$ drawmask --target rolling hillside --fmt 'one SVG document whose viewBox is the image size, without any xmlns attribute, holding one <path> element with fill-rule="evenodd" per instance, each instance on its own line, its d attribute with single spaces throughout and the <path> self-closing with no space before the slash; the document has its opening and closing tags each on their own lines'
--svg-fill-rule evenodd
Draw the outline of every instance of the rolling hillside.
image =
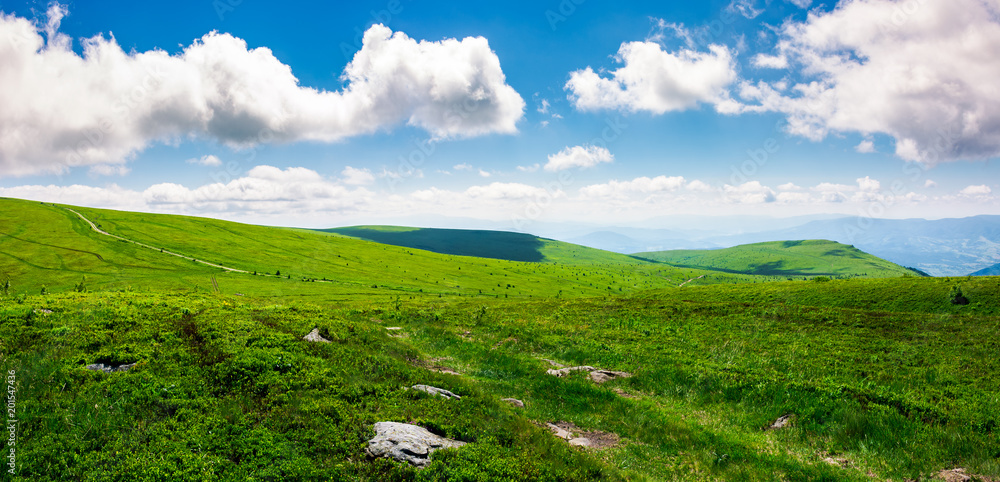
<svg viewBox="0 0 1000 482">
<path fill-rule="evenodd" d="M 819 240 L 766 242 L 714 250 L 679 250 L 643 253 L 637 253 L 636 257 L 653 260 L 683 267 L 714 270 L 732 273 L 766 276 L 807 277 L 895 277 L 920 274 L 868 254 L 856 248 L 831 241 Z"/>
<path fill-rule="evenodd" d="M 72 290 L 81 283 L 92 289 L 180 289 L 207 292 L 214 291 L 213 275 L 222 292 L 277 297 L 294 292 L 297 297 L 316 300 L 349 300 L 358 297 L 480 296 L 485 297 L 589 296 L 675 286 L 704 274 L 701 270 L 677 268 L 640 261 L 626 256 L 539 239 L 536 248 L 554 262 L 522 262 L 451 255 L 360 240 L 333 233 L 249 225 L 196 217 L 137 213 L 64 206 L 2 198 L 0 206 L 0 283 L 10 279 L 14 292 L 29 293 Z M 96 232 L 80 215 L 110 234 L 123 238 L 119 239 Z"/>
<path fill-rule="evenodd" d="M 346 236 L 392 245 L 424 250 L 444 254 L 527 262 L 556 262 L 570 264 L 642 264 L 633 258 L 616 253 L 538 237 L 528 234 L 500 231 L 421 228 L 390 226 L 356 226 L 321 230 Z"/>
</svg>

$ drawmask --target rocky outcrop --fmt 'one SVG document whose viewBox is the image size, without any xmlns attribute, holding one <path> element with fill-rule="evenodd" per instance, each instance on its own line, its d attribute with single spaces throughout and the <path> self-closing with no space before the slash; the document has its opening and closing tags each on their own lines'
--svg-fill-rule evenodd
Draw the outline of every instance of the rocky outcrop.
<svg viewBox="0 0 1000 482">
<path fill-rule="evenodd" d="M 136 363 L 117 365 L 106 365 L 98 363 L 99 364 L 91 364 L 84 367 L 85 369 L 93 371 L 100 371 L 105 373 L 122 372 L 128 371 L 136 365 Z"/>
<path fill-rule="evenodd" d="M 423 427 L 409 424 L 393 422 L 379 422 L 373 425 L 377 435 L 369 441 L 365 452 L 372 457 L 387 457 L 419 467 L 424 467 L 430 463 L 430 454 L 437 450 L 462 446 L 466 443 L 435 435 Z"/>
<path fill-rule="evenodd" d="M 418 384 L 411 387 L 412 389 L 425 392 L 432 395 L 440 396 L 447 399 L 461 399 L 461 396 L 457 395 L 450 391 L 443 389 L 422 384 Z"/>
<path fill-rule="evenodd" d="M 629 372 L 606 370 L 589 366 L 577 366 L 558 369 L 551 369 L 547 370 L 547 374 L 559 377 L 564 377 L 575 371 L 584 371 L 589 372 L 589 378 L 596 383 L 601 383 L 618 378 L 626 378 L 632 376 Z"/>
<path fill-rule="evenodd" d="M 315 328 L 308 334 L 302 339 L 311 342 L 330 343 L 330 341 L 322 337 L 319 332 L 319 328 Z"/>
</svg>

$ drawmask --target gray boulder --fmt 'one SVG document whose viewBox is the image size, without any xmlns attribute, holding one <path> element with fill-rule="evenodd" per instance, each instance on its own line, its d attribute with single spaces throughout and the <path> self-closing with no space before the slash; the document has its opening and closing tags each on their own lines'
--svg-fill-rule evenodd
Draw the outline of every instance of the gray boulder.
<svg viewBox="0 0 1000 482">
<path fill-rule="evenodd" d="M 314 328 L 311 332 L 304 337 L 304 340 L 311 342 L 329 343 L 330 341 L 324 338 L 319 334 L 319 328 Z"/>
<path fill-rule="evenodd" d="M 425 392 L 432 395 L 440 396 L 447 399 L 461 399 L 461 396 L 447 390 L 431 386 L 420 384 L 411 387 L 412 389 Z"/>
<path fill-rule="evenodd" d="M 424 467 L 430 463 L 430 454 L 439 449 L 461 447 L 466 443 L 435 435 L 422 427 L 414 425 L 394 422 L 379 422 L 373 425 L 376 432 L 375 437 L 368 441 L 366 452 L 370 457 L 387 457 L 419 467 Z"/>
<path fill-rule="evenodd" d="M 120 372 L 124 372 L 134 367 L 137 363 L 118 365 L 106 365 L 97 363 L 99 364 L 91 364 L 84 367 L 85 369 L 93 371 L 100 371 L 106 373 Z"/>
<path fill-rule="evenodd" d="M 589 373 L 588 376 L 591 380 L 599 384 L 617 378 L 624 378 L 631 377 L 631 374 L 627 372 L 606 370 L 590 366 L 577 366 L 558 369 L 549 369 L 546 373 L 553 376 L 560 377 L 564 377 L 575 371 L 585 371 Z"/>
</svg>

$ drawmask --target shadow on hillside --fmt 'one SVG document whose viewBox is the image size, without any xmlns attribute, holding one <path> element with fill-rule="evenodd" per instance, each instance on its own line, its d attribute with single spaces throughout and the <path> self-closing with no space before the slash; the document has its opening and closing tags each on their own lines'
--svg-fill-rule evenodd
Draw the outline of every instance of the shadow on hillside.
<svg viewBox="0 0 1000 482">
<path fill-rule="evenodd" d="M 386 244 L 430 251 L 443 254 L 468 256 L 526 262 L 540 262 L 545 259 L 541 251 L 543 243 L 539 238 L 526 234 L 498 231 L 446 229 L 417 229 L 406 231 L 395 231 L 362 227 L 349 227 L 321 230 L 325 232 L 330 232 Z"/>
</svg>

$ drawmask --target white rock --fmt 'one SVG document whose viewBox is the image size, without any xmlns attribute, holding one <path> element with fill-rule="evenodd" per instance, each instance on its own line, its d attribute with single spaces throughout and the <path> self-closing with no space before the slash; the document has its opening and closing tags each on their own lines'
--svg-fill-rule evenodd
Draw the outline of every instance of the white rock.
<svg viewBox="0 0 1000 482">
<path fill-rule="evenodd" d="M 392 422 L 379 422 L 373 425 L 376 432 L 375 437 L 368 441 L 367 454 L 373 457 L 387 457 L 419 467 L 424 467 L 430 463 L 430 454 L 438 449 L 458 447 L 465 445 L 465 443 L 436 435 L 421 427 L 415 425 Z"/>
</svg>

